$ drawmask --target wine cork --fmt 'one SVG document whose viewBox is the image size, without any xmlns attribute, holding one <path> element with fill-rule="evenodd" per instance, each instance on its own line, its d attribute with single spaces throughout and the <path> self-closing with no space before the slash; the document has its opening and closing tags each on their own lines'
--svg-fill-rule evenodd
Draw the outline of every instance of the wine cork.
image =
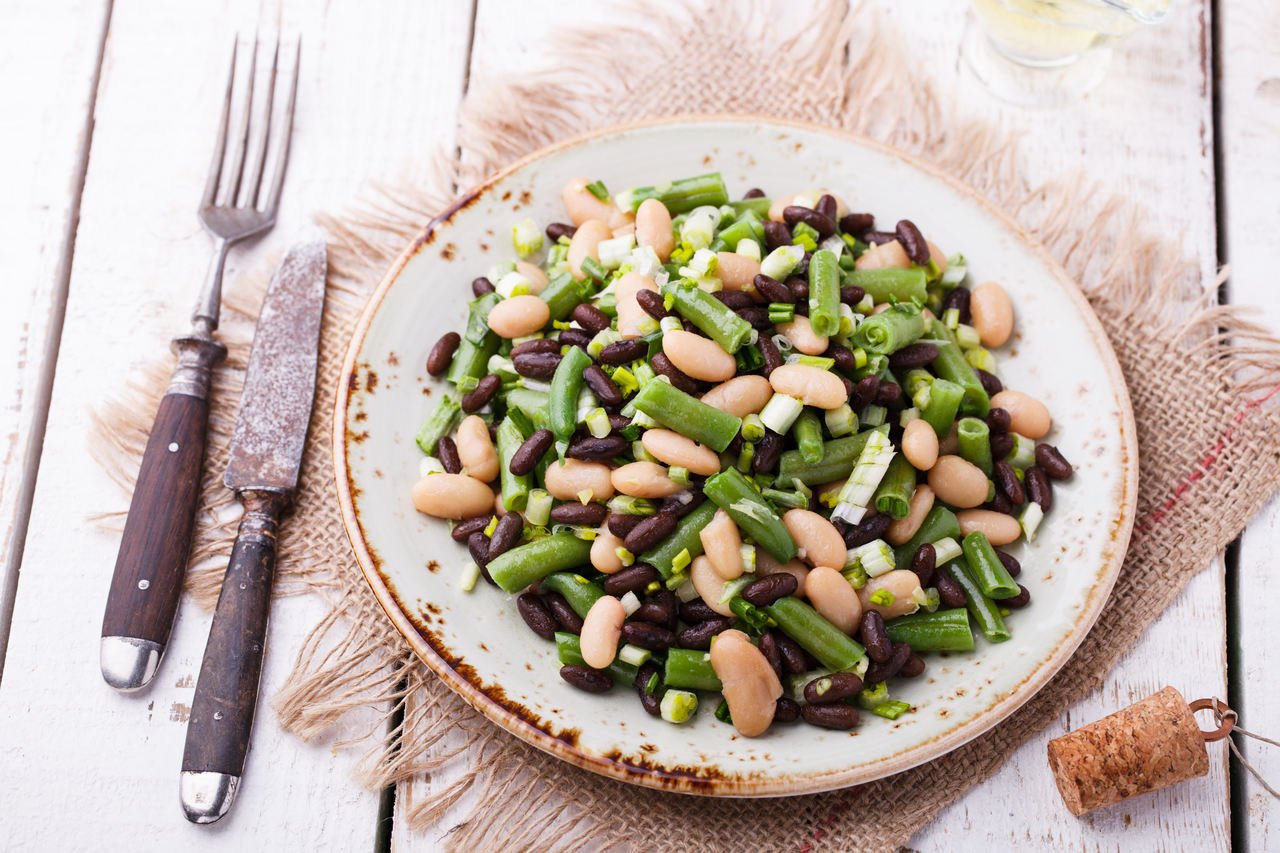
<svg viewBox="0 0 1280 853">
<path fill-rule="evenodd" d="M 1049 742 L 1048 757 L 1059 790 L 1068 808 L 1075 816 L 1208 773 L 1209 765 L 1205 740 L 1188 704 L 1176 689 L 1167 687 L 1147 698 L 1105 718 Z"/>
</svg>

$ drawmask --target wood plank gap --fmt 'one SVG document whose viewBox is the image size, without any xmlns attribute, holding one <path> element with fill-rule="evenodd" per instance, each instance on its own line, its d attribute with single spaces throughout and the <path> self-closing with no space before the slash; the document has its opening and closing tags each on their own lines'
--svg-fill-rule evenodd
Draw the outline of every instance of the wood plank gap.
<svg viewBox="0 0 1280 853">
<path fill-rule="evenodd" d="M 71 177 L 73 197 L 63 228 L 63 251 L 55 268 L 55 287 L 50 307 L 49 333 L 41 356 L 40 375 L 31 427 L 23 457 L 23 471 L 15 511 L 12 543 L 0 576 L 0 684 L 3 680 L 4 666 L 22 562 L 47 424 L 66 308 L 80 214 L 80 203 L 83 195 L 94 130 L 94 116 L 114 1 L 108 0 L 98 41 L 83 129 L 84 140 Z"/>
<path fill-rule="evenodd" d="M 464 59 L 461 97 L 465 99 L 469 91 L 472 69 L 473 54 L 476 34 L 476 24 L 480 0 L 471 0 L 470 13 L 467 34 L 467 46 Z M 462 156 L 462 150 L 460 144 L 455 143 L 454 154 L 455 160 L 460 160 Z M 452 190 L 455 195 L 462 191 L 455 179 L 452 185 Z M 459 129 L 460 115 L 455 120 L 455 133 Z"/>
</svg>

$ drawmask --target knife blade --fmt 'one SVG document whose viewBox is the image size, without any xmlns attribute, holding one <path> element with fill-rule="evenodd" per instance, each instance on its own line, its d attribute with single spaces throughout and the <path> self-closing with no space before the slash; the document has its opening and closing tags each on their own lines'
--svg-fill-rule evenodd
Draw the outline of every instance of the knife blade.
<svg viewBox="0 0 1280 853">
<path fill-rule="evenodd" d="M 180 799 L 186 817 L 194 823 L 211 823 L 224 816 L 234 802 L 243 773 L 256 707 L 275 566 L 277 531 L 298 483 L 315 391 L 327 262 L 324 238 L 310 235 L 291 246 L 276 269 L 263 302 L 256 328 L 224 480 L 245 507 L 214 615 L 189 718 L 180 781 Z"/>
</svg>

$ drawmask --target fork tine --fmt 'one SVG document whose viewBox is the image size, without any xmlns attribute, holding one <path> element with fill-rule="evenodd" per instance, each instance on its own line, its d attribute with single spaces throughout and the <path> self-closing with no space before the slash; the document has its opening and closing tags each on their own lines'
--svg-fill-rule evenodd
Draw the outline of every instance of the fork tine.
<svg viewBox="0 0 1280 853">
<path fill-rule="evenodd" d="M 205 207 L 210 206 L 214 203 L 225 152 L 227 134 L 234 84 L 239 38 L 238 32 L 233 42 L 233 49 L 227 76 L 226 90 L 212 159 L 201 204 Z"/>
<path fill-rule="evenodd" d="M 280 48 L 280 38 L 277 32 L 272 58 L 272 63 L 265 91 L 266 102 L 261 125 L 261 129 L 254 152 L 248 162 L 244 175 L 241 180 L 240 206 L 255 208 L 257 199 L 261 194 L 260 182 L 264 168 L 268 142 L 271 135 L 272 116 Z"/>
<path fill-rule="evenodd" d="M 248 72 L 248 84 L 240 116 L 242 126 L 237 128 L 237 142 L 231 153 L 231 160 L 226 170 L 227 181 L 223 197 L 225 205 L 234 206 L 240 184 L 241 172 L 248 143 L 252 112 L 253 96 L 256 79 L 256 61 L 259 41 L 256 32 Z"/>
<path fill-rule="evenodd" d="M 273 218 L 277 212 L 290 149 L 290 143 L 299 79 L 301 51 L 301 36 L 299 36 L 295 48 L 295 58 L 292 76 L 289 83 L 289 90 L 286 102 L 286 110 L 275 146 L 275 171 L 268 196 L 263 210 Z"/>
</svg>

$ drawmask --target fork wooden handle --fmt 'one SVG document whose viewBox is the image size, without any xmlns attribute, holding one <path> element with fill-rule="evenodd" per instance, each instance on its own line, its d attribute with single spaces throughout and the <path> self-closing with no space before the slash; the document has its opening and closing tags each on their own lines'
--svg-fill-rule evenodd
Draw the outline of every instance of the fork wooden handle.
<svg viewBox="0 0 1280 853">
<path fill-rule="evenodd" d="M 109 685 L 122 690 L 136 690 L 150 681 L 169 638 L 187 564 L 200 489 L 209 409 L 208 397 L 212 366 L 226 355 L 226 347 L 208 335 L 192 335 L 174 340 L 179 359 L 169 387 L 162 399 L 145 450 L 125 526 L 107 600 L 102 629 L 102 672 Z"/>
</svg>

